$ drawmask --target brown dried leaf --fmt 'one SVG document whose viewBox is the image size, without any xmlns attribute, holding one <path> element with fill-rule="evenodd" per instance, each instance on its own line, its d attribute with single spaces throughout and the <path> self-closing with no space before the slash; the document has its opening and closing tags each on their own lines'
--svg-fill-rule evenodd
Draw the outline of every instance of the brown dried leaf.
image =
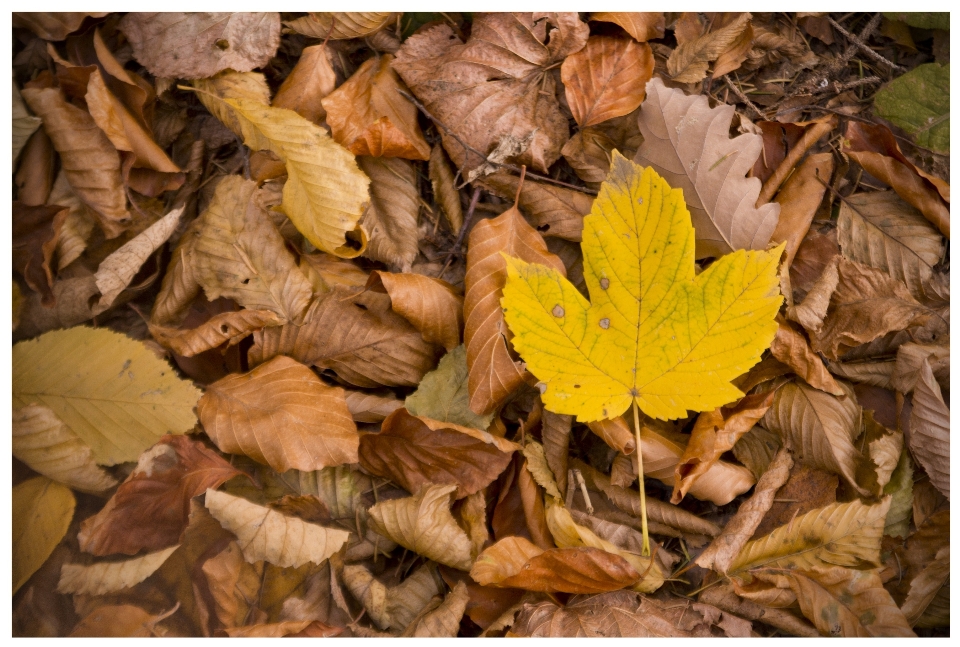
<svg viewBox="0 0 960 647">
<path fill-rule="evenodd" d="M 51 191 L 48 201 L 52 204 L 59 204 L 68 208 L 68 214 L 61 229 L 56 248 L 57 270 L 61 271 L 82 255 L 87 246 L 96 223 L 96 215 L 85 204 L 81 202 L 68 183 L 65 173 L 61 170 L 58 174 Z"/>
<path fill-rule="evenodd" d="M 95 493 L 103 492 L 117 484 L 116 480 L 96 465 L 90 447 L 85 443 L 48 407 L 38 404 L 30 404 L 25 407 L 13 410 L 12 433 L 12 447 L 13 455 L 37 472 L 77 490 Z"/>
<path fill-rule="evenodd" d="M 894 390 L 891 380 L 895 367 L 895 360 L 881 360 L 877 361 L 838 363 L 831 362 L 828 364 L 830 372 L 839 377 L 863 384 L 867 384 L 885 389 Z"/>
<path fill-rule="evenodd" d="M 727 25 L 709 32 L 693 40 L 680 43 L 667 60 L 666 69 L 671 78 L 678 83 L 697 83 L 705 77 L 709 63 L 715 61 L 729 50 L 737 46 L 741 35 L 750 27 L 751 13 L 742 13 Z M 714 78 L 737 68 L 739 64 L 732 66 L 724 65 L 725 71 L 715 72 Z M 721 69 L 718 62 L 717 69 Z"/>
<path fill-rule="evenodd" d="M 27 110 L 18 86 L 14 82 L 12 86 L 12 155 L 11 160 L 15 163 L 24 147 L 33 134 L 40 126 L 43 121 L 39 118 L 31 115 Z"/>
<path fill-rule="evenodd" d="M 779 328 L 775 337 L 770 346 L 771 355 L 788 366 L 798 375 L 813 387 L 836 396 L 843 396 L 844 392 L 836 381 L 830 374 L 823 362 L 812 350 L 805 337 L 789 323 L 778 317 Z"/>
<path fill-rule="evenodd" d="M 17 199 L 28 206 L 39 206 L 52 201 L 48 200 L 54 179 L 55 161 L 56 154 L 51 141 L 44 130 L 38 130 L 27 141 L 16 169 L 14 180 Z"/>
<path fill-rule="evenodd" d="M 473 562 L 471 555 L 471 541 L 464 531 L 459 527 L 449 511 L 450 497 L 457 485 L 432 486 L 428 485 L 420 489 L 414 496 L 380 502 L 369 509 L 371 523 L 377 531 L 399 544 L 429 559 L 463 570 L 468 570 Z"/>
<path fill-rule="evenodd" d="M 349 533 L 339 529 L 326 528 L 284 515 L 236 496 L 208 488 L 206 492 L 205 506 L 221 525 L 236 535 L 245 559 L 249 562 L 265 561 L 283 567 L 299 567 L 309 562 L 321 564 L 340 549 L 347 541 Z"/>
<path fill-rule="evenodd" d="M 424 564 L 397 586 L 387 587 L 375 578 L 364 565 L 346 565 L 343 569 L 343 581 L 353 595 L 363 606 L 370 618 L 382 629 L 405 629 L 421 610 L 429 604 L 430 600 L 441 593 L 440 584 L 435 565 L 429 562 Z"/>
<path fill-rule="evenodd" d="M 201 443 L 186 436 L 164 436 L 158 443 L 141 455 L 136 468 L 122 484 L 100 512 L 84 521 L 78 536 L 81 549 L 96 555 L 107 555 L 117 553 L 132 555 L 143 549 L 154 550 L 177 543 L 187 525 L 191 498 L 242 473 Z"/>
<path fill-rule="evenodd" d="M 469 371 L 470 408 L 477 414 L 487 414 L 493 412 L 523 383 L 525 371 L 521 362 L 513 360 L 508 345 L 510 335 L 504 320 L 500 302 L 507 275 L 507 269 L 503 254 L 551 267 L 565 275 L 565 268 L 558 257 L 549 252 L 541 235 L 525 221 L 519 210 L 515 206 L 496 218 L 482 221 L 472 229 L 469 240 L 465 286 L 464 316 L 465 324 L 464 336 Z"/>
<path fill-rule="evenodd" d="M 606 443 L 610 447 L 624 454 L 632 454 L 636 448 L 636 443 L 633 430 L 626 422 L 621 415 L 616 418 L 605 420 L 600 420 L 587 423 L 589 429 Z"/>
<path fill-rule="evenodd" d="M 463 299 L 449 283 L 439 279 L 412 273 L 393 273 L 373 271 L 365 289 L 384 292 L 390 296 L 392 309 L 407 320 L 419 330 L 425 341 L 442 346 L 451 351 L 460 345 L 460 336 L 463 325 Z"/>
<path fill-rule="evenodd" d="M 388 296 L 374 293 L 358 294 L 338 287 L 325 294 L 317 296 L 306 312 L 302 327 L 291 322 L 281 327 L 273 327 L 254 334 L 254 344 L 248 355 L 253 366 L 282 353 L 305 364 L 334 371 L 342 380 L 361 387 L 394 386 L 415 386 L 434 367 L 437 360 L 436 348 L 424 341 L 418 330 L 390 309 Z"/>
<path fill-rule="evenodd" d="M 254 609 L 253 603 L 258 599 L 264 574 L 264 563 L 250 564 L 244 560 L 239 544 L 235 541 L 230 541 L 224 549 L 203 563 L 201 569 L 213 601 L 212 610 L 220 624 L 227 629 L 244 625 Z"/>
<path fill-rule="evenodd" d="M 950 412 L 943 400 L 941 390 L 935 379 L 928 360 L 923 360 L 913 396 L 913 408 L 911 413 L 909 443 L 912 454 L 924 468 L 929 476 L 931 482 L 948 500 L 950 495 Z"/>
<path fill-rule="evenodd" d="M 814 228 L 807 232 L 800 244 L 793 261 L 790 266 L 790 282 L 793 288 L 794 300 L 798 302 L 804 299 L 808 292 L 821 276 L 826 268 L 839 253 L 839 246 L 836 240 L 836 228 L 830 228 L 827 234 L 821 233 Z"/>
<path fill-rule="evenodd" d="M 319 621 L 309 620 L 301 621 L 286 621 L 225 629 L 227 637 L 258 638 L 303 637 L 318 637 L 322 638 L 338 636 L 344 631 L 344 627 L 331 627 Z"/>
<path fill-rule="evenodd" d="M 293 110 L 308 120 L 319 125 L 325 120 L 327 113 L 320 101 L 335 91 L 337 78 L 333 65 L 333 50 L 322 45 L 314 45 L 304 48 L 295 66 L 278 90 L 273 100 L 272 106 Z"/>
<path fill-rule="evenodd" d="M 359 166 L 370 179 L 370 203 L 359 222 L 369 236 L 369 243 L 363 255 L 398 268 L 403 272 L 408 272 L 418 253 L 418 235 L 417 226 L 420 204 L 416 170 L 410 162 L 394 157 L 372 157 L 364 156 L 357 159 Z"/>
<path fill-rule="evenodd" d="M 396 20 L 398 13 L 394 12 L 310 12 L 308 16 L 283 23 L 288 27 L 305 36 L 324 39 L 328 37 L 334 40 L 357 38 L 370 35 L 382 29 Z"/>
<path fill-rule="evenodd" d="M 562 494 L 567 491 L 567 481 L 569 446 L 573 417 L 544 410 L 542 417 L 542 423 L 541 434 L 546 461 L 556 478 L 557 485 Z"/>
<path fill-rule="evenodd" d="M 179 355 L 190 357 L 225 344 L 232 346 L 238 344 L 249 335 L 265 327 L 281 325 L 281 321 L 274 312 L 267 310 L 252 310 L 244 309 L 239 311 L 222 313 L 214 316 L 196 328 L 183 329 L 147 324 L 152 337 L 163 346 L 172 350 Z"/>
<path fill-rule="evenodd" d="M 179 546 L 175 545 L 168 548 L 132 559 L 116 562 L 99 562 L 86 566 L 78 564 L 64 564 L 61 571 L 61 577 L 57 588 L 58 592 L 85 595 L 101 595 L 132 587 L 152 575 Z"/>
<path fill-rule="evenodd" d="M 526 215 L 530 222 L 543 236 L 560 238 L 577 242 L 581 242 L 584 216 L 590 213 L 594 198 L 588 194 L 557 186 L 526 180 L 520 191 L 519 206 Z M 514 199 L 519 185 L 519 177 L 500 172 L 492 174 L 478 181 L 479 185 L 506 199 Z"/>
<path fill-rule="evenodd" d="M 546 524 L 542 491 L 526 467 L 526 459 L 518 451 L 513 457 L 512 464 L 501 474 L 497 484 L 499 493 L 493 507 L 491 526 L 495 540 L 515 535 L 530 540 L 536 545 L 544 549 L 553 548 L 555 545 Z"/>
<path fill-rule="evenodd" d="M 399 94 L 406 89 L 391 64 L 394 59 L 392 55 L 386 54 L 379 58 L 371 58 L 364 62 L 348 80 L 321 101 L 335 140 L 358 156 L 399 157 L 414 160 L 427 160 L 430 156 L 430 147 L 424 138 L 418 123 L 416 107 Z"/>
<path fill-rule="evenodd" d="M 466 608 L 469 598 L 466 585 L 459 581 L 436 608 L 423 613 L 412 621 L 402 635 L 409 637 L 438 637 L 453 638 L 458 635 L 460 628 L 460 622 Z"/>
<path fill-rule="evenodd" d="M 432 150 L 429 162 L 429 176 L 432 186 L 435 201 L 441 206 L 449 224 L 452 232 L 459 232 L 463 224 L 463 212 L 459 192 L 456 187 L 454 175 L 450 168 L 448 159 L 441 145 L 435 145 Z"/>
<path fill-rule="evenodd" d="M 699 599 L 703 602 L 711 604 L 728 612 L 753 621 L 759 621 L 779 629 L 790 635 L 808 637 L 815 637 L 819 635 L 815 628 L 802 619 L 788 611 L 760 605 L 748 600 L 739 597 L 734 591 L 734 586 L 730 583 L 723 585 L 710 587 L 702 592 Z"/>
<path fill-rule="evenodd" d="M 266 65 L 275 54 L 280 43 L 280 14 L 275 12 L 202 13 L 155 12 L 131 12 L 121 19 L 119 26 L 131 44 L 135 58 L 157 77 L 197 79 L 209 77 L 226 69 L 244 72 Z"/>
<path fill-rule="evenodd" d="M 316 294 L 328 292 L 336 286 L 351 288 L 360 288 L 365 285 L 369 277 L 368 273 L 359 267 L 352 261 L 335 257 L 329 254 L 319 252 L 301 255 L 300 268 L 310 280 Z"/>
<path fill-rule="evenodd" d="M 63 225 L 68 215 L 67 207 L 56 205 L 29 206 L 18 201 L 13 201 L 12 251 L 13 267 L 23 276 L 29 286 L 41 294 L 43 304 L 49 306 L 55 303 L 53 272 L 50 266 Z"/>
<path fill-rule="evenodd" d="M 652 76 L 654 63 L 652 50 L 647 44 L 609 36 L 596 36 L 589 39 L 583 49 L 567 57 L 561 67 L 561 75 L 568 103 L 575 120 L 581 128 L 595 125 L 613 118 L 629 114 L 642 103 L 646 95 L 646 85 Z"/>
<path fill-rule="evenodd" d="M 69 634 L 70 637 L 151 637 L 164 634 L 158 632 L 156 624 L 174 612 L 170 611 L 157 615 L 152 614 L 139 607 L 127 604 L 122 605 L 107 605 L 98 607 L 78 623 Z"/>
<path fill-rule="evenodd" d="M 80 199 L 96 213 L 101 227 L 108 238 L 116 237 L 131 223 L 131 216 L 126 207 L 127 200 L 121 175 L 120 158 L 116 150 L 88 113 L 67 102 L 61 90 L 54 88 L 26 88 L 22 91 L 23 97 L 32 110 L 43 119 L 45 129 L 60 157 L 66 178 Z"/>
<path fill-rule="evenodd" d="M 647 86 L 647 98 L 640 110 L 639 124 L 644 141 L 634 158 L 635 163 L 653 167 L 672 186 L 682 189 L 697 237 L 697 257 L 720 256 L 737 249 L 764 249 L 777 225 L 780 208 L 775 202 L 754 207 L 761 187 L 758 179 L 744 177 L 760 153 L 763 139 L 758 135 L 744 133 L 731 140 L 727 134 L 734 111 L 732 106 L 722 105 L 710 109 L 705 95 L 686 96 L 681 90 L 666 88 L 660 78 L 654 78 Z"/>
<path fill-rule="evenodd" d="M 598 183 L 605 180 L 610 168 L 612 153 L 616 146 L 612 139 L 598 127 L 588 127 L 580 130 L 564 144 L 561 153 L 577 174 L 586 183 Z"/>
<path fill-rule="evenodd" d="M 797 168 L 782 186 L 775 200 L 781 207 L 778 223 L 771 236 L 771 243 L 787 242 L 782 265 L 789 269 L 807 233 L 826 192 L 826 187 L 818 181 L 818 178 L 826 182 L 832 177 L 834 168 L 833 156 L 829 153 L 810 154 Z"/>
<path fill-rule="evenodd" d="M 665 31 L 665 17 L 663 12 L 592 12 L 588 20 L 614 23 L 621 27 L 633 38 L 639 42 L 645 42 L 652 39 L 663 38 Z"/>
<path fill-rule="evenodd" d="M 13 26 L 27 28 L 45 40 L 62 41 L 70 34 L 78 30 L 87 17 L 99 18 L 107 15 L 109 12 L 50 12 L 46 13 L 34 12 L 12 12 L 12 18 Z"/>
<path fill-rule="evenodd" d="M 537 484 L 544 489 L 545 493 L 561 501 L 563 497 L 559 489 L 553 472 L 547 462 L 543 446 L 534 440 L 528 440 L 523 448 L 523 453 L 526 460 L 525 466 L 533 477 Z"/>
<path fill-rule="evenodd" d="M 295 469 L 308 471 L 357 461 L 358 438 L 355 425 L 344 400 L 342 389 L 325 385 L 309 368 L 287 357 L 278 356 L 245 374 L 232 374 L 210 385 L 198 404 L 198 416 L 206 432 L 223 452 L 244 454 L 280 472 Z"/>
<path fill-rule="evenodd" d="M 934 561 L 930 563 L 911 581 L 908 594 L 901 607 L 902 612 L 910 626 L 930 626 L 920 621 L 937 597 L 948 585 L 950 570 L 950 551 L 949 546 L 944 546 L 937 553 Z"/>
<path fill-rule="evenodd" d="M 948 346 L 939 346 L 910 343 L 905 343 L 898 348 L 896 361 L 891 375 L 889 388 L 897 390 L 905 394 L 913 391 L 919 379 L 924 361 L 928 362 L 935 378 L 943 389 L 949 390 L 950 380 L 950 351 Z"/>
<path fill-rule="evenodd" d="M 256 183 L 237 176 L 227 176 L 221 180 L 207 209 L 198 219 L 196 238 L 185 253 L 191 268 L 190 273 L 204 290 L 210 301 L 222 296 L 234 299 L 246 308 L 271 310 L 290 322 L 300 322 L 312 296 L 310 283 L 299 269 L 293 256 L 286 248 L 282 237 L 256 199 Z"/>
<path fill-rule="evenodd" d="M 470 38 L 465 44 L 458 42 L 452 29 L 446 23 L 432 26 L 406 39 L 392 65 L 428 110 L 463 140 L 483 155 L 489 154 L 508 136 L 522 142 L 531 137 L 531 144 L 514 161 L 543 172 L 559 157 L 560 148 L 569 136 L 568 126 L 555 99 L 555 78 L 546 70 L 583 47 L 590 29 L 573 13 L 525 13 L 481 13 L 474 19 Z M 466 172 L 485 161 L 445 133 L 442 142 L 455 164 Z"/>
<path fill-rule="evenodd" d="M 840 259 L 838 248 L 837 253 L 827 262 L 820 275 L 811 286 L 802 302 L 795 306 L 788 306 L 786 313 L 787 318 L 800 323 L 812 337 L 822 329 L 824 320 L 829 309 L 831 298 L 839 283 L 839 272 L 838 267 Z"/>
</svg>

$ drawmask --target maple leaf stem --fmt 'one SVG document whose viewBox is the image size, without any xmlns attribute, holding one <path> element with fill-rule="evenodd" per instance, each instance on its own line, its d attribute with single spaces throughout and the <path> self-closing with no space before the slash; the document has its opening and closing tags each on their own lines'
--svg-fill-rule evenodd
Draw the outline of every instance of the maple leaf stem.
<svg viewBox="0 0 960 647">
<path fill-rule="evenodd" d="M 632 404 L 636 442 L 636 447 L 638 467 L 638 478 L 641 508 L 641 524 L 643 540 L 642 543 L 642 556 L 648 556 L 651 554 L 650 549 L 647 517 L 643 467 L 638 406 L 634 397 Z"/>
</svg>

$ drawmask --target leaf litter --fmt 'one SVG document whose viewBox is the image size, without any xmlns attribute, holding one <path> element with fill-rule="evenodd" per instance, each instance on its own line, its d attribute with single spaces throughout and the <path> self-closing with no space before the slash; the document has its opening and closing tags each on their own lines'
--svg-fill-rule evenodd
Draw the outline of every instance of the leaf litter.
<svg viewBox="0 0 960 647">
<path fill-rule="evenodd" d="M 946 14 L 643 12 L 573 13 L 14 13 L 13 88 L 13 628 L 16 636 L 882 636 L 949 636 L 949 21 Z"/>
</svg>

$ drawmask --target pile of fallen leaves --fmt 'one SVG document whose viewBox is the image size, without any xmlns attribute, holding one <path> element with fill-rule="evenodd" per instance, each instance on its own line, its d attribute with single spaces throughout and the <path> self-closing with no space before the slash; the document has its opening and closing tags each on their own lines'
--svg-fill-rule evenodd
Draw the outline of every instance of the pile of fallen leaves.
<svg viewBox="0 0 960 647">
<path fill-rule="evenodd" d="M 884 636 L 949 635 L 949 170 L 949 14 L 445 13 L 16 13 L 13 18 L 13 632 L 21 636 Z"/>
</svg>

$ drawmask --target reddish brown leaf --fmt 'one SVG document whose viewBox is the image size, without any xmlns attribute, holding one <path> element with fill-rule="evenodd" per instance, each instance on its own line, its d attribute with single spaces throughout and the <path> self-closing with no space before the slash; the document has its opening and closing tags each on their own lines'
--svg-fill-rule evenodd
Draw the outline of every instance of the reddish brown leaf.
<svg viewBox="0 0 960 647">
<path fill-rule="evenodd" d="M 653 54 L 649 45 L 632 40 L 606 36 L 597 36 L 589 39 L 584 48 L 566 58 L 561 67 L 561 77 L 573 116 L 581 128 L 601 123 L 612 118 L 629 114 L 641 104 L 646 95 L 646 85 L 653 73 Z"/>
<path fill-rule="evenodd" d="M 503 473 L 498 481 L 499 495 L 494 507 L 491 524 L 495 538 L 500 539 L 515 536 L 530 540 L 541 549 L 549 549 L 555 545 L 547 527 L 542 493 L 526 466 L 526 459 L 518 452 L 514 454 L 511 466 Z"/>
<path fill-rule="evenodd" d="M 52 305 L 55 300 L 53 290 L 53 273 L 50 265 L 63 224 L 69 212 L 67 207 L 55 205 L 28 206 L 18 201 L 13 202 L 13 245 L 12 252 L 14 269 L 22 275 L 29 286 L 41 294 L 43 305 Z"/>
<path fill-rule="evenodd" d="M 645 42 L 649 40 L 663 37 L 665 32 L 665 17 L 663 12 L 592 12 L 588 20 L 614 23 L 621 27 L 633 38 L 639 42 Z"/>
</svg>

